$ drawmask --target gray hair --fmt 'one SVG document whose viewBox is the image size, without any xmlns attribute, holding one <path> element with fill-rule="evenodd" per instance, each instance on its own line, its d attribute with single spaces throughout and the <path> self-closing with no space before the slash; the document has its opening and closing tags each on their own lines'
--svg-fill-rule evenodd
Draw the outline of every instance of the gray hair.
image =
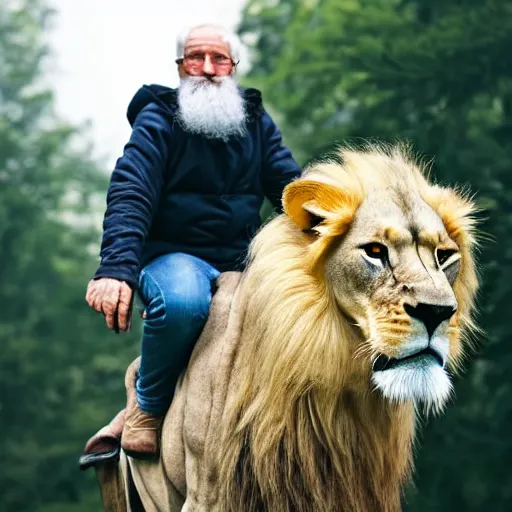
<svg viewBox="0 0 512 512">
<path fill-rule="evenodd" d="M 241 49 L 241 42 L 237 35 L 233 32 L 220 25 L 212 24 L 202 24 L 185 29 L 180 32 L 177 38 L 177 45 L 176 58 L 180 59 L 184 57 L 184 51 L 186 42 L 191 32 L 197 29 L 206 27 L 215 29 L 221 36 L 223 40 L 229 47 L 231 57 L 234 62 L 238 63 L 240 59 Z"/>
</svg>

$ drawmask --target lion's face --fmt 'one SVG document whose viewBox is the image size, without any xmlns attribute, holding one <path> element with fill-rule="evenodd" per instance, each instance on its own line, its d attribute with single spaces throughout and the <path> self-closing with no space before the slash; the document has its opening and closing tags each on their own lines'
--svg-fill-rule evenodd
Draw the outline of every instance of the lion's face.
<svg viewBox="0 0 512 512">
<path fill-rule="evenodd" d="M 346 150 L 339 152 L 343 162 L 323 162 L 307 168 L 302 178 L 286 186 L 283 201 L 286 215 L 301 232 L 295 231 L 296 239 L 284 237 L 283 242 L 293 256 L 291 248 L 296 243 L 300 257 L 290 258 L 290 270 L 297 268 L 310 279 L 295 277 L 294 285 L 301 284 L 300 291 L 309 289 L 316 300 L 313 321 L 323 320 L 318 357 L 330 354 L 334 362 L 322 361 L 331 386 L 337 379 L 337 357 L 341 359 L 343 375 L 354 389 L 368 390 L 367 386 L 376 387 L 390 400 L 420 402 L 429 407 L 439 408 L 446 402 L 452 387 L 446 368 L 458 368 L 463 352 L 463 341 L 475 326 L 471 318 L 478 283 L 473 252 L 476 242 L 476 207 L 471 199 L 457 189 L 432 184 L 406 154 L 397 149 L 371 148 L 365 152 Z M 343 351 L 337 354 L 332 347 L 342 347 Z M 339 340 L 338 344 L 332 343 L 335 335 Z"/>
<path fill-rule="evenodd" d="M 408 205 L 400 204 L 399 198 L 391 193 L 380 193 L 368 195 L 357 211 L 355 217 L 346 234 L 334 242 L 325 260 L 325 274 L 342 311 L 360 327 L 366 342 L 356 350 L 355 357 L 362 357 L 371 361 L 371 379 L 387 398 L 400 401 L 410 399 L 434 406 L 442 406 L 451 392 L 451 383 L 444 368 L 460 354 L 460 336 L 457 311 L 458 306 L 453 287 L 460 268 L 461 256 L 458 245 L 450 238 L 440 217 L 419 195 L 408 198 Z"/>
</svg>

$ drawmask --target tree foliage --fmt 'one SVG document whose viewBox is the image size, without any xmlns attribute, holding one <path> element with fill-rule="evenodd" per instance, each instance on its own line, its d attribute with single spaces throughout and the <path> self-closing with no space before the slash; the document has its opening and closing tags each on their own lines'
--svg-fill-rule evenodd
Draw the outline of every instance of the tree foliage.
<svg viewBox="0 0 512 512">
<path fill-rule="evenodd" d="M 123 405 L 123 371 L 135 351 L 135 340 L 109 335 L 102 322 L 84 303 L 86 283 L 95 269 L 96 259 L 89 247 L 98 243 L 99 234 L 90 220 L 97 195 L 106 191 L 107 177 L 87 155 L 87 150 L 73 150 L 73 139 L 82 137 L 76 129 L 56 118 L 52 110 L 52 91 L 44 87 L 44 68 L 48 55 L 42 39 L 52 14 L 42 0 L 0 2 L 0 347 L 0 452 L 3 458 L 0 473 L 0 510 L 5 511 L 73 511 L 98 509 L 99 497 L 92 475 L 80 475 L 77 460 L 87 438 Z"/>
<path fill-rule="evenodd" d="M 512 3 L 499 0 L 322 0 L 248 0 L 239 30 L 252 49 L 253 68 L 244 81 L 261 87 L 266 102 L 278 111 L 286 140 L 303 163 L 324 154 L 341 142 L 356 145 L 369 138 L 390 142 L 406 139 L 426 160 L 433 160 L 432 169 L 438 180 L 470 187 L 484 213 L 482 228 L 490 239 L 481 241 L 482 283 L 479 322 L 486 334 L 476 356 L 469 358 L 465 375 L 456 378 L 457 397 L 444 416 L 428 421 L 419 440 L 415 486 L 408 495 L 406 510 L 417 511 L 508 511 L 512 505 L 512 473 L 509 462 L 512 456 L 510 425 L 512 418 L 512 386 L 508 373 L 512 363 L 512 354 L 508 337 L 510 323 L 507 312 L 512 299 L 512 253 L 505 242 L 512 237 L 512 144 L 512 60 L 508 57 L 512 42 Z"/>
</svg>

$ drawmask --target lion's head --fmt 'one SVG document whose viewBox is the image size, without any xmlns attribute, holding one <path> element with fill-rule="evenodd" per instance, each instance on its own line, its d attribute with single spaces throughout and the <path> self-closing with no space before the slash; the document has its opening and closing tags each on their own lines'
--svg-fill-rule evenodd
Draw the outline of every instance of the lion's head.
<svg viewBox="0 0 512 512">
<path fill-rule="evenodd" d="M 445 403 L 452 387 L 446 369 L 459 366 L 467 333 L 474 327 L 471 318 L 477 282 L 472 252 L 475 245 L 473 203 L 459 190 L 432 185 L 402 149 L 373 147 L 363 152 L 343 150 L 336 160 L 315 164 L 306 169 L 301 178 L 286 187 L 283 197 L 285 215 L 279 215 L 262 228 L 251 244 L 248 269 L 243 274 L 240 291 L 243 322 L 237 364 L 239 379 L 223 425 L 221 476 L 223 503 L 257 509 L 263 501 L 269 510 L 338 510 L 341 495 L 347 510 L 399 510 L 400 487 L 410 473 L 415 420 L 414 405 L 420 403 L 437 410 Z"/>
<path fill-rule="evenodd" d="M 365 152 L 345 151 L 340 152 L 341 163 L 327 162 L 314 165 L 305 171 L 303 177 L 287 187 L 283 200 L 286 213 L 303 233 L 307 246 L 304 256 L 310 272 L 320 272 L 342 315 L 361 330 L 362 336 L 357 347 L 353 347 L 355 357 L 368 362 L 367 369 L 374 384 L 390 399 L 401 401 L 410 399 L 435 407 L 441 406 L 450 394 L 451 384 L 445 368 L 456 368 L 463 352 L 464 333 L 472 326 L 471 315 L 477 282 L 472 251 L 475 244 L 473 215 L 476 207 L 467 197 L 456 190 L 429 184 L 423 172 L 399 149 L 373 148 Z"/>
</svg>

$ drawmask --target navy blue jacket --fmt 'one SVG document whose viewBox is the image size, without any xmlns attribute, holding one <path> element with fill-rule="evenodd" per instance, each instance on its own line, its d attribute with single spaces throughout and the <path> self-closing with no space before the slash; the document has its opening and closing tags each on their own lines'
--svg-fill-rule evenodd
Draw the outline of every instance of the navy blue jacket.
<svg viewBox="0 0 512 512">
<path fill-rule="evenodd" d="M 283 187 L 300 175 L 301 170 L 288 148 L 283 145 L 280 131 L 263 107 L 260 92 L 254 89 L 243 89 L 248 117 L 246 136 L 233 137 L 226 142 L 187 133 L 177 119 L 177 90 L 156 85 L 142 87 L 133 98 L 128 108 L 128 119 L 133 129 L 130 139 L 112 174 L 107 196 L 107 207 L 103 224 L 104 231 L 101 249 L 101 263 L 94 278 L 108 277 L 123 280 L 136 288 L 140 269 L 156 257 L 171 252 L 183 252 L 200 257 L 222 271 L 241 269 L 251 239 L 260 225 L 259 211 L 265 195 L 280 210 Z"/>
</svg>

